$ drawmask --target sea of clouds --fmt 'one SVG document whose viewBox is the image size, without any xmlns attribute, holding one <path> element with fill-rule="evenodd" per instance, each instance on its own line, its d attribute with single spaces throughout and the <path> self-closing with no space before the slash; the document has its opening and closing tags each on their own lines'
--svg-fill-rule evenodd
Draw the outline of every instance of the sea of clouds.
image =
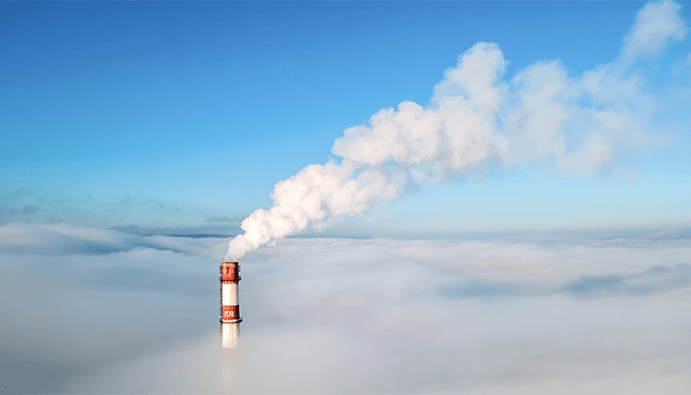
<svg viewBox="0 0 691 395">
<path fill-rule="evenodd" d="M 435 240 L 316 238 L 289 238 L 246 255 L 241 264 L 240 300 L 242 317 L 240 348 L 223 354 L 219 337 L 218 256 L 224 255 L 228 239 L 130 235 L 110 230 L 16 223 L 0 226 L 0 339 L 0 381 L 7 393 L 130 393 L 139 392 L 222 393 L 691 393 L 691 261 L 690 230 L 509 235 Z"/>
</svg>

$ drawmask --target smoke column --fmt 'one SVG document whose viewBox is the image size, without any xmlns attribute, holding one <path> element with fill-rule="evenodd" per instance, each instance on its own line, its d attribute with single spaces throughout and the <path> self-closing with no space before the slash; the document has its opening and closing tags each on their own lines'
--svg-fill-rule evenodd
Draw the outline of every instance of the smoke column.
<svg viewBox="0 0 691 395">
<path fill-rule="evenodd" d="M 484 170 L 490 162 L 505 168 L 533 161 L 564 176 L 593 175 L 616 171 L 616 151 L 659 144 L 662 140 L 653 130 L 652 119 L 656 101 L 645 90 L 638 60 L 658 56 L 670 42 L 685 39 L 688 29 L 679 15 L 680 6 L 671 1 L 650 2 L 640 10 L 618 57 L 611 63 L 600 65 L 573 78 L 559 60 L 537 62 L 517 72 L 510 81 L 503 79 L 507 62 L 497 44 L 479 42 L 459 56 L 457 65 L 445 71 L 443 79 L 434 88 L 434 93 L 426 107 L 406 100 L 394 108 L 382 109 L 372 116 L 367 124 L 350 127 L 334 142 L 332 153 L 341 158 L 341 162 L 307 166 L 291 178 L 277 183 L 271 196 L 274 203 L 270 210 L 258 209 L 241 223 L 244 233 L 230 241 L 226 260 L 234 261 L 260 246 L 297 233 L 309 227 L 321 230 L 341 217 L 360 214 L 376 203 L 393 200 L 410 188 L 416 189 L 476 170 Z"/>
</svg>

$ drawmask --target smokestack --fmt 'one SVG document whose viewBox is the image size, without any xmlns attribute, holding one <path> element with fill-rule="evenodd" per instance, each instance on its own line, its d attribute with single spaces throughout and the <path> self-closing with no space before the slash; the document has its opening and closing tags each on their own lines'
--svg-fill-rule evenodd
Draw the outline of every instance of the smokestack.
<svg viewBox="0 0 691 395">
<path fill-rule="evenodd" d="M 239 314 L 238 283 L 240 280 L 239 272 L 240 268 L 238 262 L 223 262 L 220 267 L 221 274 L 220 278 L 221 304 L 221 314 L 220 318 L 221 326 L 221 339 L 223 348 L 234 348 L 238 346 L 239 324 L 242 320 Z"/>
</svg>

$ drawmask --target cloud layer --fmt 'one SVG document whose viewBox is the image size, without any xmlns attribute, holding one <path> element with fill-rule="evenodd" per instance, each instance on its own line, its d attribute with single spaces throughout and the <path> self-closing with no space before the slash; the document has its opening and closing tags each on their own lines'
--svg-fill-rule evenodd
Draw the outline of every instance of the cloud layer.
<svg viewBox="0 0 691 395">
<path fill-rule="evenodd" d="M 218 262 L 212 257 L 224 250 L 224 240 L 164 237 L 135 238 L 140 242 L 125 244 L 116 232 L 65 227 L 58 230 L 69 238 L 58 240 L 38 225 L 15 224 L 0 227 L 0 295 L 3 301 L 1 382 L 35 393 L 227 392 L 252 393 L 563 393 L 619 392 L 629 393 L 687 393 L 691 389 L 688 344 L 690 319 L 684 314 L 691 299 L 691 252 L 688 232 L 641 232 L 633 236 L 599 234 L 572 235 L 547 241 L 528 234 L 519 240 L 418 240 L 311 238 L 283 240 L 274 247 L 261 248 L 243 258 L 240 294 L 243 321 L 240 351 L 224 355 L 218 333 Z M 79 250 L 68 247 L 78 241 L 99 243 L 99 248 Z M 28 233 L 32 235 L 17 251 L 15 240 Z"/>
<path fill-rule="evenodd" d="M 332 153 L 342 159 L 340 163 L 307 166 L 294 176 L 277 184 L 271 196 L 274 202 L 270 210 L 258 209 L 241 223 L 245 233 L 231 240 L 225 260 L 235 260 L 262 245 L 299 232 L 310 226 L 321 229 L 341 217 L 361 214 L 373 204 L 394 199 L 410 191 L 457 176 L 487 172 L 492 166 L 509 167 L 534 161 L 561 175 L 595 175 L 620 171 L 616 155 L 623 150 L 635 150 L 662 143 L 653 121 L 658 99 L 650 93 L 643 72 L 649 65 L 639 62 L 660 54 L 670 43 L 684 39 L 689 31 L 679 14 L 680 6 L 672 1 L 650 2 L 639 11 L 618 58 L 573 77 L 559 60 L 540 61 L 520 70 L 509 80 L 504 78 L 507 62 L 497 43 L 479 42 L 459 56 L 457 65 L 445 71 L 443 80 L 434 87 L 434 95 L 426 106 L 405 100 L 395 108 L 385 108 L 371 116 L 367 124 L 350 127 L 334 142 Z"/>
</svg>

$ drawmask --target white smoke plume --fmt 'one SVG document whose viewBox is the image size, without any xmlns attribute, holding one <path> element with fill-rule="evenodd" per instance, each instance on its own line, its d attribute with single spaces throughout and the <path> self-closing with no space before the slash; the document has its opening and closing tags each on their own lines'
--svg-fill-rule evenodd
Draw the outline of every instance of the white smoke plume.
<svg viewBox="0 0 691 395">
<path fill-rule="evenodd" d="M 689 31 L 679 15 L 680 6 L 671 1 L 650 2 L 639 11 L 631 31 L 626 35 L 620 55 L 613 61 L 573 77 L 559 60 L 537 62 L 519 71 L 508 82 L 504 77 L 507 62 L 497 44 L 482 42 L 476 44 L 460 56 L 456 66 L 445 71 L 443 80 L 434 87 L 434 95 L 426 106 L 405 100 L 395 108 L 382 109 L 371 117 L 367 124 L 348 128 L 332 147 L 332 154 L 342 158 L 341 162 L 307 166 L 290 179 L 277 183 L 271 196 L 275 204 L 268 210 L 258 209 L 242 222 L 241 228 L 246 232 L 230 241 L 226 259 L 235 260 L 263 245 L 302 231 L 308 227 L 323 228 L 340 216 L 361 214 L 373 204 L 398 198 L 407 186 L 421 187 L 485 167 L 491 161 L 505 168 L 529 162 L 537 162 L 563 175 L 594 175 L 610 172 L 616 151 L 661 143 L 662 139 L 654 131 L 652 121 L 656 100 L 644 90 L 646 83 L 635 61 L 658 54 L 671 42 L 684 39 Z"/>
</svg>

